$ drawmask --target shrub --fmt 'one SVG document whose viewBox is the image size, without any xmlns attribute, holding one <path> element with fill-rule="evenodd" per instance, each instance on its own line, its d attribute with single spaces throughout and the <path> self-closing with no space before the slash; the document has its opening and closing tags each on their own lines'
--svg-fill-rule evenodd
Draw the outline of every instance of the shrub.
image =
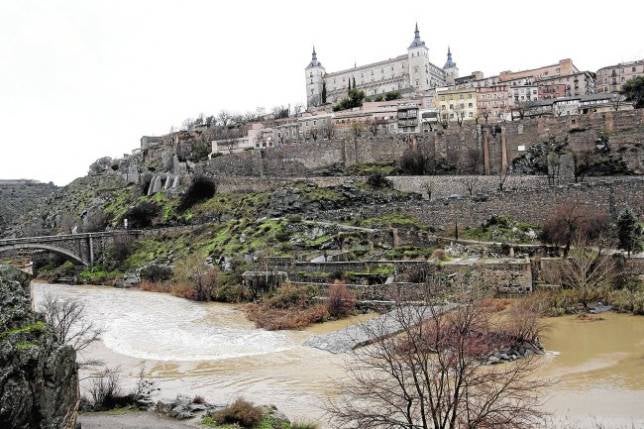
<svg viewBox="0 0 644 429">
<path fill-rule="evenodd" d="M 133 251 L 133 240 L 127 235 L 116 235 L 113 239 L 113 243 L 109 253 L 111 261 L 117 265 L 123 264 Z"/>
<path fill-rule="evenodd" d="M 171 285 L 167 283 L 154 282 L 147 280 L 142 280 L 138 286 L 141 290 L 153 292 L 160 292 L 167 293 L 171 291 Z"/>
<path fill-rule="evenodd" d="M 255 322 L 258 327 L 270 330 L 293 329 L 299 329 L 314 323 L 322 322 L 328 319 L 329 313 L 327 305 L 317 303 L 315 299 L 315 289 L 287 284 L 280 287 L 270 296 L 266 296 L 260 303 L 248 305 L 247 310 L 249 319 Z"/>
<path fill-rule="evenodd" d="M 206 402 L 204 397 L 199 395 L 195 395 L 192 400 L 192 403 L 195 404 L 203 404 Z"/>
<path fill-rule="evenodd" d="M 219 302 L 234 303 L 247 302 L 253 299 L 255 295 L 249 288 L 241 284 L 222 284 L 216 288 L 212 297 L 213 300 Z"/>
<path fill-rule="evenodd" d="M 381 173 L 375 173 L 368 176 L 367 181 L 368 185 L 374 188 L 391 188 L 393 183 L 389 180 Z"/>
<path fill-rule="evenodd" d="M 81 401 L 87 408 L 93 411 L 101 411 L 113 409 L 119 407 L 139 407 L 149 403 L 152 393 L 157 390 L 154 382 L 144 377 L 144 370 L 141 369 L 135 388 L 130 392 L 126 394 L 122 394 L 122 389 L 120 383 L 120 370 L 117 368 L 105 368 L 97 373 L 92 377 L 89 389 L 90 399 L 81 398 Z"/>
<path fill-rule="evenodd" d="M 173 274 L 171 267 L 165 265 L 155 264 L 151 264 L 144 267 L 140 270 L 140 275 L 142 280 L 146 280 L 152 282 L 160 282 L 169 280 Z"/>
<path fill-rule="evenodd" d="M 195 297 L 195 291 L 192 285 L 188 283 L 182 282 L 173 282 L 170 286 L 170 293 L 175 296 L 183 298 L 192 300 L 196 300 Z"/>
<path fill-rule="evenodd" d="M 213 419 L 220 425 L 229 424 L 236 424 L 245 428 L 251 428 L 259 424 L 263 417 L 263 410 L 252 403 L 241 398 L 239 398 L 225 408 L 212 414 Z"/>
<path fill-rule="evenodd" d="M 327 302 L 327 308 L 328 312 L 332 317 L 339 318 L 346 316 L 354 309 L 356 301 L 355 295 L 348 290 L 346 284 L 337 282 L 330 286 Z"/>
<path fill-rule="evenodd" d="M 195 176 L 193 179 L 187 190 L 182 196 L 178 209 L 182 212 L 190 208 L 200 202 L 212 198 L 217 192 L 219 184 L 218 179 L 214 177 L 204 176 Z"/>
<path fill-rule="evenodd" d="M 106 368 L 98 372 L 91 382 L 88 390 L 91 398 L 91 403 L 94 410 L 105 410 L 114 408 L 120 405 L 122 396 L 121 394 L 120 377 L 120 371 L 115 368 Z"/>
<path fill-rule="evenodd" d="M 172 294 L 199 301 L 209 301 L 214 298 L 216 290 L 220 283 L 220 274 L 218 269 L 208 264 L 201 256 L 194 254 L 183 259 L 175 264 L 174 275 L 175 284 L 172 289 Z"/>
<path fill-rule="evenodd" d="M 390 91 L 385 94 L 385 100 L 389 101 L 399 99 L 401 98 L 401 93 L 398 91 Z"/>
<path fill-rule="evenodd" d="M 85 232 L 96 232 L 105 230 L 105 229 L 108 224 L 108 217 L 105 213 L 98 211 L 100 212 L 92 212 L 88 214 L 84 220 L 82 231 Z"/>
<path fill-rule="evenodd" d="M 157 203 L 150 201 L 144 201 L 129 209 L 123 217 L 128 220 L 128 226 L 132 228 L 145 228 L 151 226 L 155 217 L 161 212 L 161 208 Z"/>
<path fill-rule="evenodd" d="M 407 148 L 399 160 L 399 168 L 403 174 L 414 175 L 425 175 L 428 171 L 429 158 L 418 148 Z"/>
<path fill-rule="evenodd" d="M 440 261 L 445 261 L 448 259 L 446 253 L 444 249 L 435 249 L 432 253 L 432 258 L 437 260 Z"/>
<path fill-rule="evenodd" d="M 265 305 L 270 308 L 278 309 L 301 308 L 310 306 L 313 302 L 314 292 L 311 288 L 301 287 L 290 284 L 286 284 L 276 289 L 275 293 L 271 296 L 264 300 Z"/>
<path fill-rule="evenodd" d="M 567 252 L 573 241 L 582 240 L 589 242 L 595 241 L 606 235 L 606 231 L 609 231 L 609 223 L 606 214 L 590 207 L 574 202 L 570 202 L 559 205 L 543 225 L 542 234 L 542 239 L 547 242 L 560 245 L 565 246 Z"/>
</svg>

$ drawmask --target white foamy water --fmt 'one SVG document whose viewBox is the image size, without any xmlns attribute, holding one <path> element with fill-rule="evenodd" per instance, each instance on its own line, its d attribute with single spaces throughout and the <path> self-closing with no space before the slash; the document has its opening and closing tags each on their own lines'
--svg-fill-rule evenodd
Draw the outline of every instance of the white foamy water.
<svg viewBox="0 0 644 429">
<path fill-rule="evenodd" d="M 106 347 L 118 353 L 136 358 L 169 361 L 193 361 L 222 359 L 283 351 L 297 345 L 288 333 L 259 330 L 246 321 L 243 314 L 229 305 L 212 303 L 200 304 L 166 294 L 92 286 L 76 286 L 45 284 L 33 284 L 32 288 L 35 304 L 39 305 L 47 294 L 62 299 L 75 299 L 85 304 L 87 317 L 104 330 L 102 340 Z"/>
</svg>

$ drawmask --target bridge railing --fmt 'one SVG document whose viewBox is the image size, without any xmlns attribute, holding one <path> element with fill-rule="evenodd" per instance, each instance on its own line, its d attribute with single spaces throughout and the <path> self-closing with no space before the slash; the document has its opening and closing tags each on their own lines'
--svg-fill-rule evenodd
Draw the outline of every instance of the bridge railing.
<svg viewBox="0 0 644 429">
<path fill-rule="evenodd" d="M 111 237 L 121 235 L 139 235 L 143 234 L 143 230 L 130 230 L 121 229 L 110 231 L 85 233 L 65 234 L 46 236 L 25 237 L 5 239 L 0 239 L 0 246 L 7 245 L 31 243 L 38 243 L 55 242 L 85 239 L 94 238 Z"/>
</svg>

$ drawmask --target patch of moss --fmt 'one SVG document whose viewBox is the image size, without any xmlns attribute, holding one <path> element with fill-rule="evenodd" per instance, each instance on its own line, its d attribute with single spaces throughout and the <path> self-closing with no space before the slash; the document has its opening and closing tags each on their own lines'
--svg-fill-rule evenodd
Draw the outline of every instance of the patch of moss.
<svg viewBox="0 0 644 429">
<path fill-rule="evenodd" d="M 35 343 L 27 341 L 21 341 L 16 344 L 16 349 L 19 350 L 27 350 L 38 346 Z"/>
<path fill-rule="evenodd" d="M 364 227 L 407 227 L 425 230 L 428 226 L 424 224 L 415 216 L 407 213 L 395 212 L 397 213 L 390 213 L 379 216 L 367 218 L 358 221 L 357 224 Z"/>
<path fill-rule="evenodd" d="M 459 231 L 459 238 L 482 241 L 497 241 L 504 242 L 527 243 L 534 242 L 539 230 L 537 226 L 528 223 L 516 221 L 506 216 L 498 216 L 492 218 L 482 225 L 478 227 L 466 227 Z"/>
<path fill-rule="evenodd" d="M 28 334 L 45 331 L 47 325 L 42 321 L 38 321 L 19 327 L 10 329 L 0 333 L 0 340 L 11 336 L 23 334 Z"/>
<path fill-rule="evenodd" d="M 136 242 L 133 252 L 129 255 L 124 264 L 124 269 L 134 269 L 155 261 L 161 258 L 165 258 L 169 255 L 180 256 L 188 254 L 190 250 L 189 247 L 195 237 L 185 234 L 175 236 L 170 236 L 152 237 L 144 238 Z"/>
<path fill-rule="evenodd" d="M 122 277 L 123 273 L 117 270 L 106 270 L 104 267 L 96 266 L 85 269 L 79 273 L 79 279 L 82 283 L 91 284 L 103 284 L 110 283 L 119 278 Z"/>
<path fill-rule="evenodd" d="M 392 260 L 409 258 L 430 257 L 435 249 L 432 247 L 422 248 L 410 246 L 403 246 L 399 247 L 385 251 L 384 255 L 386 259 L 390 259 Z"/>
</svg>

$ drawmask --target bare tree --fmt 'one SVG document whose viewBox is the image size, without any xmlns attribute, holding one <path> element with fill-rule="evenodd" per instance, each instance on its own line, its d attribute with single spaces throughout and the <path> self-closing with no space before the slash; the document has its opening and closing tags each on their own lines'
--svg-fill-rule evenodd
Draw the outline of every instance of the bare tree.
<svg viewBox="0 0 644 429">
<path fill-rule="evenodd" d="M 602 254 L 601 249 L 598 250 L 589 248 L 582 243 L 577 243 L 564 260 L 561 266 L 561 278 L 562 286 L 571 289 L 576 289 L 579 293 L 580 301 L 585 307 L 592 298 L 594 292 L 609 287 L 612 283 L 615 276 L 615 266 L 613 260 L 608 256 Z"/>
<path fill-rule="evenodd" d="M 307 133 L 307 139 L 311 139 L 315 142 L 317 141 L 319 134 L 320 129 L 316 126 L 311 126 Z"/>
<path fill-rule="evenodd" d="M 216 122 L 219 127 L 226 128 L 231 125 L 232 121 L 232 115 L 228 112 L 224 110 L 223 110 L 217 114 L 216 118 Z"/>
<path fill-rule="evenodd" d="M 374 137 L 378 134 L 379 129 L 379 125 L 376 119 L 374 118 L 373 120 L 368 123 L 368 128 L 371 133 Z"/>
<path fill-rule="evenodd" d="M 335 135 L 335 124 L 332 119 L 328 119 L 323 122 L 323 123 L 321 127 L 322 133 L 325 138 L 329 140 L 331 140 Z"/>
<path fill-rule="evenodd" d="M 463 125 L 465 115 L 464 112 L 456 112 L 455 114 L 456 118 L 456 121 L 459 126 L 462 127 Z"/>
<path fill-rule="evenodd" d="M 475 190 L 478 186 L 480 180 L 478 176 L 468 176 L 463 179 L 463 184 L 469 195 L 472 196 Z"/>
<path fill-rule="evenodd" d="M 422 183 L 421 186 L 427 196 L 428 201 L 431 201 L 434 188 L 434 182 L 431 178 L 425 182 Z"/>
<path fill-rule="evenodd" d="M 70 346 L 77 352 L 84 350 L 91 344 L 99 340 L 104 329 L 98 327 L 91 321 L 86 318 L 84 304 L 73 300 L 59 300 L 50 295 L 46 295 L 42 310 L 46 322 L 53 329 L 60 341 Z"/>
<path fill-rule="evenodd" d="M 439 122 L 443 129 L 447 129 L 449 126 L 449 120 L 448 115 L 447 113 L 443 113 L 439 115 Z"/>
<path fill-rule="evenodd" d="M 511 168 L 509 164 L 508 165 L 499 169 L 498 178 L 498 189 L 499 191 L 503 191 L 507 179 L 511 172 Z"/>
<path fill-rule="evenodd" d="M 539 330 L 534 316 L 526 317 L 526 312 L 516 312 L 506 325 L 501 325 L 486 308 L 476 303 L 465 303 L 450 311 L 434 305 L 406 306 L 399 302 L 392 317 L 401 330 L 399 335 L 388 335 L 384 324 L 367 333 L 379 339 L 372 345 L 357 350 L 349 368 L 350 380 L 343 385 L 344 397 L 330 402 L 327 408 L 333 427 L 350 429 L 393 428 L 419 429 L 496 428 L 536 428 L 543 422 L 543 412 L 539 409 L 538 390 L 547 383 L 530 377 L 533 367 L 532 353 L 505 365 L 487 365 L 488 358 L 499 350 L 505 350 L 520 341 L 526 345 L 537 342 Z"/>
<path fill-rule="evenodd" d="M 351 124 L 351 128 L 354 139 L 358 138 L 362 135 L 363 129 L 364 128 L 362 124 L 358 122 L 354 122 Z"/>
</svg>

